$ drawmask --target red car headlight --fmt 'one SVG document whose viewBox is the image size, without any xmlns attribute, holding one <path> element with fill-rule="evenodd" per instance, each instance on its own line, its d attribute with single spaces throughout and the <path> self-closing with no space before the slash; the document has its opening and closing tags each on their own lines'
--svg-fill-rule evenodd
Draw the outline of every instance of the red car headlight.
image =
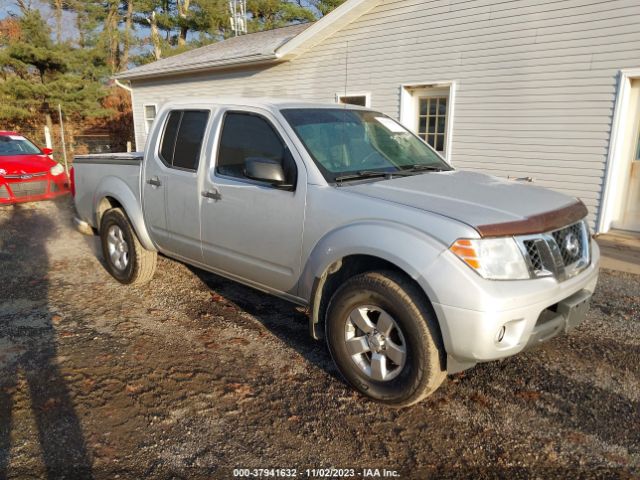
<svg viewBox="0 0 640 480">
<path fill-rule="evenodd" d="M 61 164 L 57 164 L 50 169 L 50 174 L 54 176 L 57 176 L 62 174 L 63 172 L 64 174 L 64 168 Z"/>
</svg>

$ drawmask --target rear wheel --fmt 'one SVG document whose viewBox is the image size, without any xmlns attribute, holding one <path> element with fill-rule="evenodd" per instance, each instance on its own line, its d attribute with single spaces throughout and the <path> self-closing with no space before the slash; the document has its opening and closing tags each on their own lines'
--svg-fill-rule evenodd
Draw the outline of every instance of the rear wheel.
<svg viewBox="0 0 640 480">
<path fill-rule="evenodd" d="M 124 284 L 143 284 L 151 280 L 155 271 L 157 258 L 157 252 L 147 250 L 141 245 L 127 217 L 121 209 L 117 208 L 108 211 L 102 216 L 100 231 L 103 255 L 109 272 L 115 279 Z"/>
<path fill-rule="evenodd" d="M 333 296 L 328 307 L 326 323 L 326 337 L 331 354 L 338 368 L 348 382 L 361 392 L 375 400 L 399 407 L 411 405 L 423 399 L 437 389 L 446 376 L 443 357 L 444 353 L 440 332 L 432 308 L 416 285 L 401 274 L 391 271 L 362 273 L 346 281 Z"/>
</svg>

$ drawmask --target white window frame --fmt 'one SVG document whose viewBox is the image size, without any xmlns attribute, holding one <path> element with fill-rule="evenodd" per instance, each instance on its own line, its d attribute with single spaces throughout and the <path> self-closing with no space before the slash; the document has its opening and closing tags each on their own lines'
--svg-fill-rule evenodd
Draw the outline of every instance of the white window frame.
<svg viewBox="0 0 640 480">
<path fill-rule="evenodd" d="M 143 117 L 145 129 L 145 134 L 149 134 L 150 129 L 149 120 L 151 120 L 147 118 L 147 113 L 146 111 L 147 107 L 153 107 L 155 112 L 155 115 L 153 119 L 151 119 L 153 124 L 158 115 L 158 108 L 157 104 L 153 103 L 146 103 L 148 104 L 143 104 Z"/>
<path fill-rule="evenodd" d="M 351 97 L 365 97 L 365 108 L 371 108 L 371 92 L 360 92 L 346 93 L 342 93 L 335 93 L 335 102 L 339 104 L 343 104 L 341 103 L 342 98 Z"/>
<path fill-rule="evenodd" d="M 596 233 L 607 233 L 611 228 L 616 216 L 627 196 L 622 194 L 626 191 L 626 181 L 628 181 L 627 158 L 625 158 L 625 133 L 629 127 L 629 108 L 632 80 L 640 79 L 640 68 L 620 70 L 615 107 L 610 137 L 609 148 L 606 165 L 606 177 L 601 202 L 600 214 L 597 223 Z"/>
<path fill-rule="evenodd" d="M 445 160 L 452 165 L 452 146 L 456 89 L 456 80 L 450 80 L 448 81 L 427 81 L 400 85 L 400 116 L 399 120 L 405 127 L 418 134 L 419 127 L 418 123 L 419 103 L 419 99 L 428 96 L 448 96 L 447 109 L 447 118 L 444 155 Z"/>
</svg>

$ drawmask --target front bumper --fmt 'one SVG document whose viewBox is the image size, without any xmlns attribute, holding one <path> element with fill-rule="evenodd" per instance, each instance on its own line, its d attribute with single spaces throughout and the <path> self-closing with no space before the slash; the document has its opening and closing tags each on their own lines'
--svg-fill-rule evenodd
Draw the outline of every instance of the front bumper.
<svg viewBox="0 0 640 480">
<path fill-rule="evenodd" d="M 447 370 L 451 373 L 469 368 L 477 363 L 491 361 L 513 355 L 565 332 L 579 324 L 586 315 L 591 297 L 597 284 L 599 264 L 599 249 L 592 240 L 592 263 L 583 271 L 571 279 L 561 282 L 551 278 L 517 281 L 487 281 L 470 271 L 457 270 L 456 287 L 458 297 L 467 299 L 457 302 L 451 301 L 453 297 L 446 290 L 432 303 L 439 321 L 448 358 Z M 474 296 L 473 300 L 468 299 L 468 293 Z"/>
<path fill-rule="evenodd" d="M 18 203 L 22 203 L 46 200 L 50 200 L 70 193 L 70 184 L 68 176 L 65 173 L 55 176 L 48 173 L 45 175 L 34 176 L 26 180 L 18 179 L 8 179 L 0 177 L 0 205 L 10 205 Z"/>
</svg>

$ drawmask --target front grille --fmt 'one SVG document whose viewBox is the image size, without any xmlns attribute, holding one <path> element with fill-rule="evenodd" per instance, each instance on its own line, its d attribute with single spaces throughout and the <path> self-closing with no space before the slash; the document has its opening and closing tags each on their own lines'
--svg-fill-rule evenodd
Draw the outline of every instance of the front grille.
<svg viewBox="0 0 640 480">
<path fill-rule="evenodd" d="M 31 196 L 42 195 L 46 193 L 47 189 L 47 181 L 37 181 L 33 182 L 28 182 L 8 184 L 13 193 L 15 197 L 26 197 Z"/>
<path fill-rule="evenodd" d="M 580 260 L 584 248 L 583 241 L 582 223 L 578 223 L 552 233 L 552 234 L 559 248 L 562 257 L 563 263 L 566 266 L 570 265 Z"/>
<path fill-rule="evenodd" d="M 544 269 L 544 266 L 542 258 L 536 242 L 535 240 L 526 240 L 523 242 L 526 249 L 526 254 L 530 262 L 532 268 L 536 271 L 540 271 Z"/>
<path fill-rule="evenodd" d="M 8 191 L 4 185 L 0 186 L 0 199 L 9 199 L 10 197 L 10 195 Z"/>
<path fill-rule="evenodd" d="M 526 260 L 532 277 L 555 276 L 560 281 L 571 277 L 578 273 L 588 266 L 590 262 L 590 256 L 588 228 L 584 220 L 552 232 L 535 235 L 515 237 Z"/>
</svg>

